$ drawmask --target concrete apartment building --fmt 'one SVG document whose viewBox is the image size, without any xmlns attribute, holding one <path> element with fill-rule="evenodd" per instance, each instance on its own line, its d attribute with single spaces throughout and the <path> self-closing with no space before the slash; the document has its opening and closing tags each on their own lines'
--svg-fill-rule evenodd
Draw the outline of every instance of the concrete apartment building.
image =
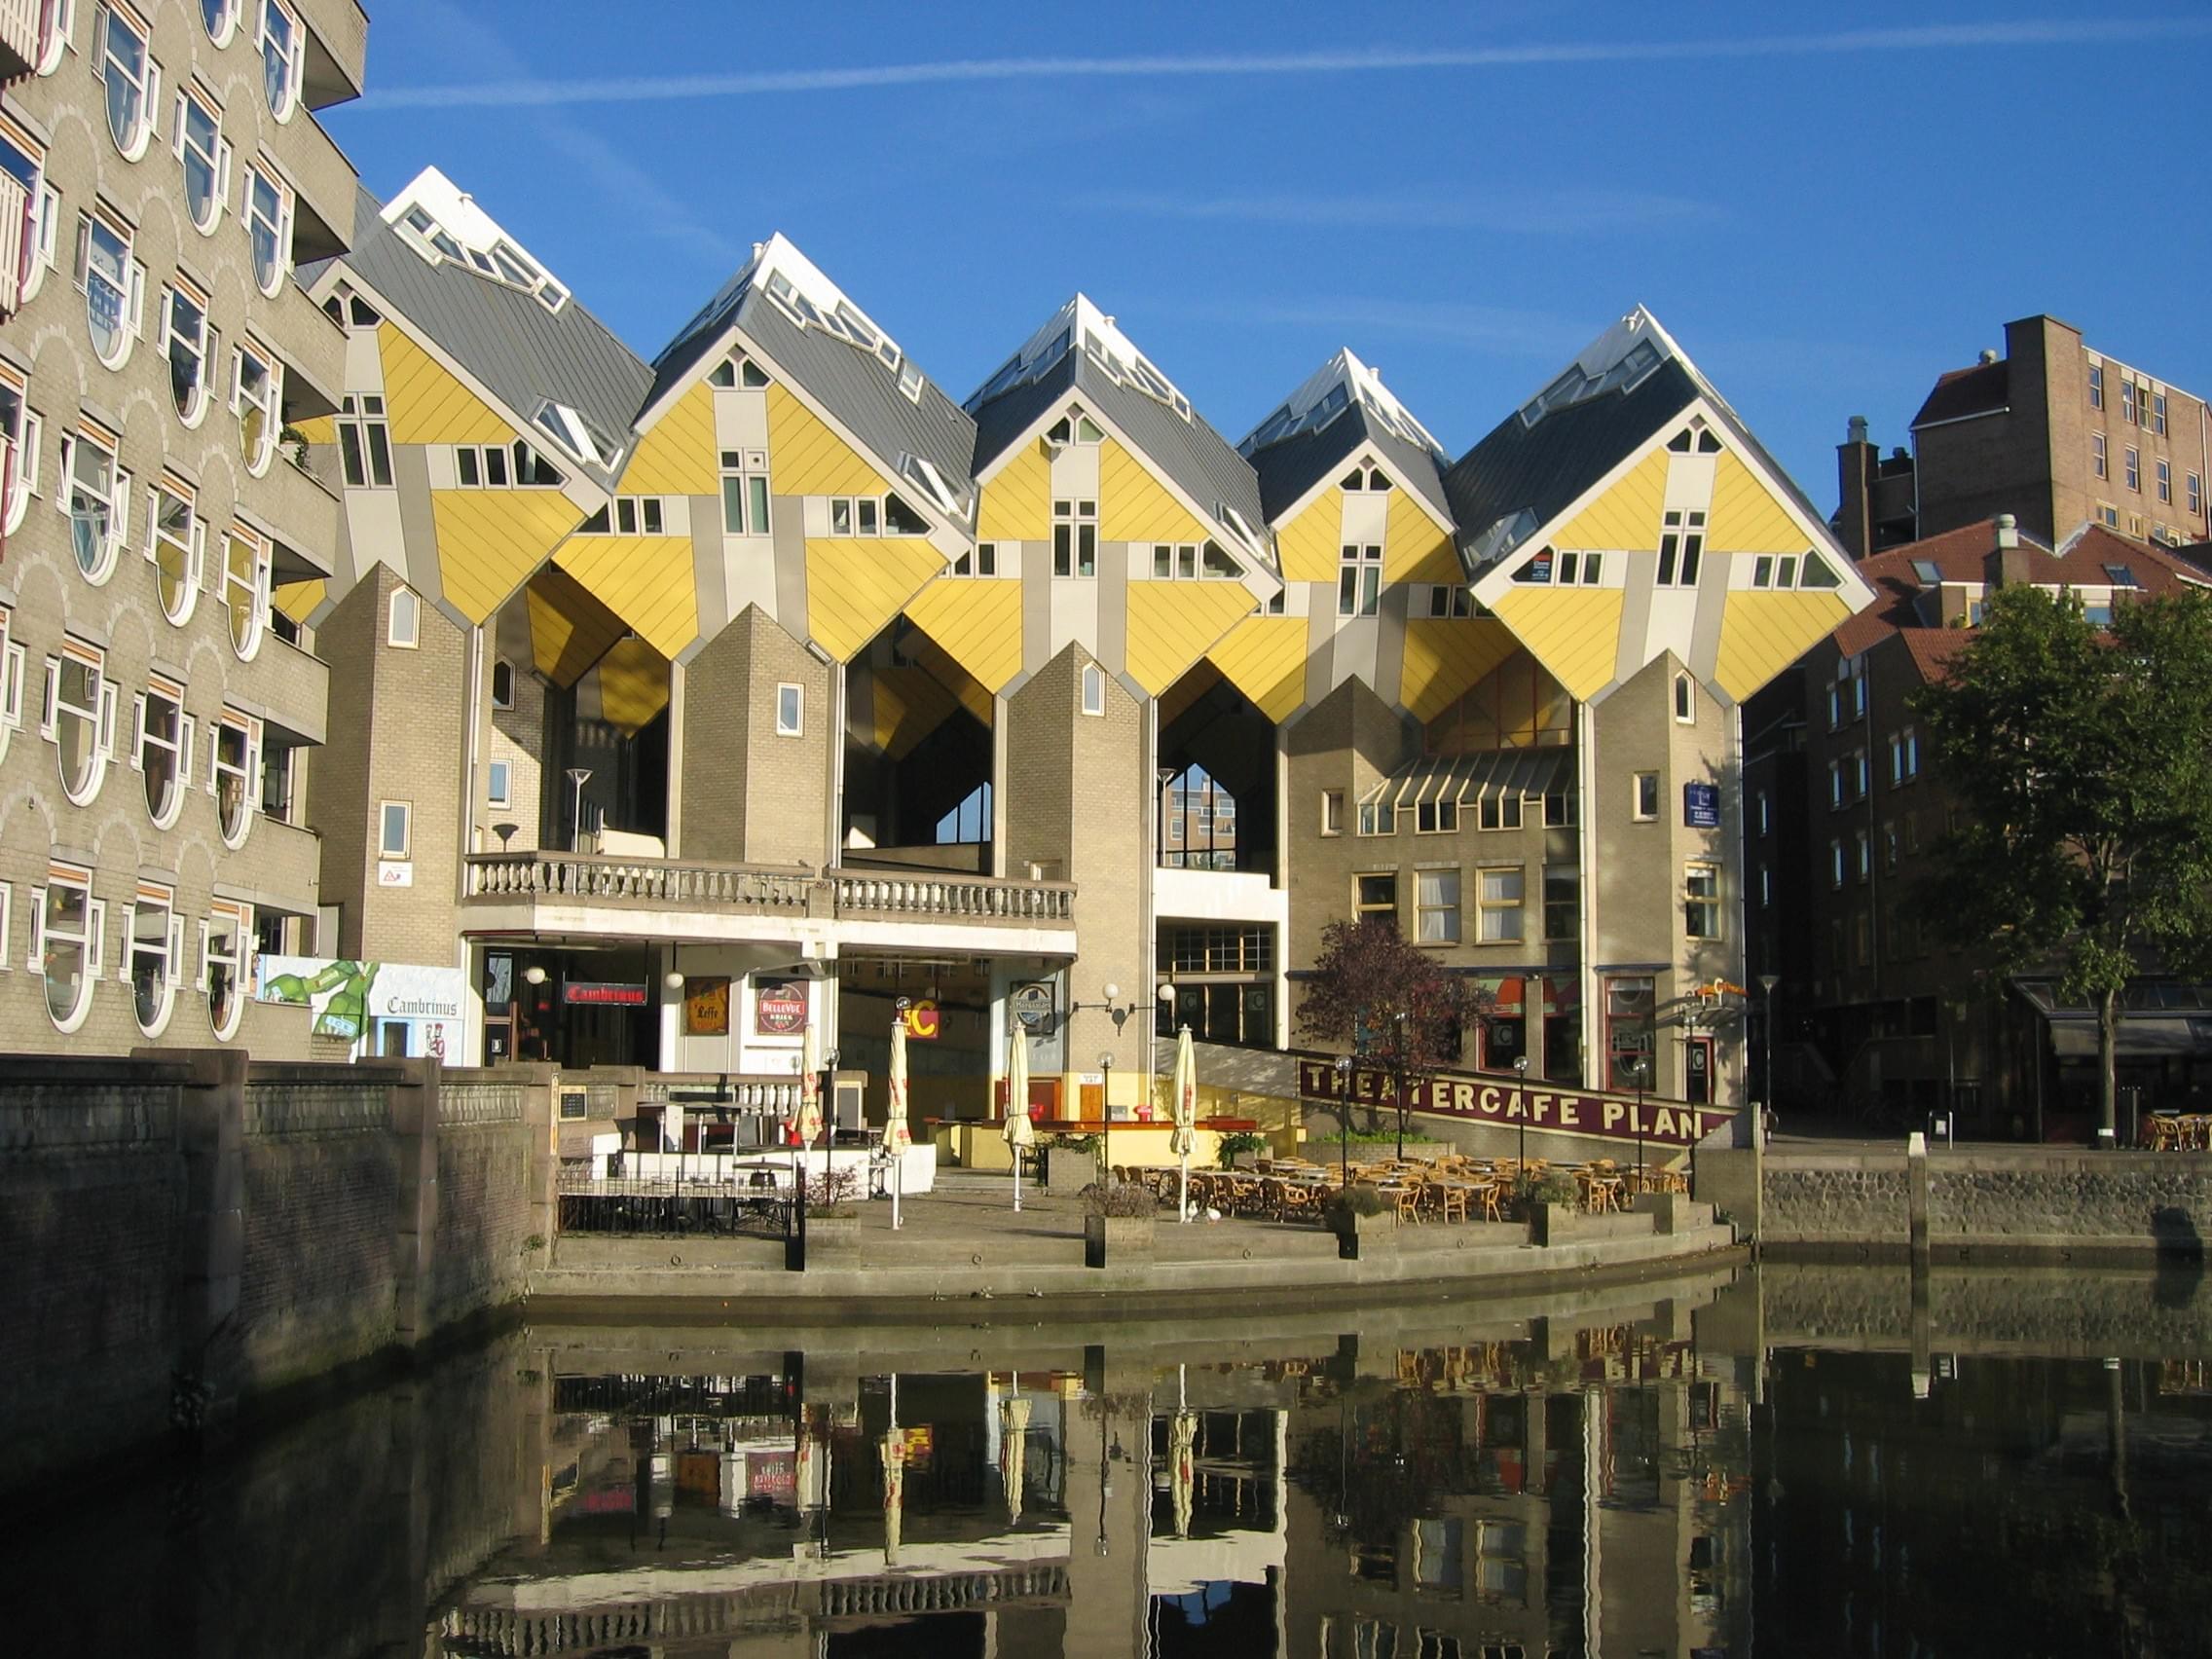
<svg viewBox="0 0 2212 1659">
<path fill-rule="evenodd" d="M 2212 475 L 2212 417 L 2202 399 L 2088 346 L 2078 328 L 2046 314 L 2007 323 L 2004 350 L 1984 350 L 1975 365 L 1941 374 L 1910 424 L 1912 448 L 1882 457 L 1862 418 L 1854 418 L 1839 456 L 1838 535 L 1855 559 L 2009 512 L 2026 535 L 2050 546 L 2083 523 L 2099 524 L 2135 539 L 2177 545 L 2212 539 L 2205 490 Z"/>
<path fill-rule="evenodd" d="M 1874 555 L 1859 567 L 1876 601 L 1833 632 L 1753 703 L 1747 779 L 1751 970 L 1777 974 L 1778 1098 L 1785 1109 L 1832 1103 L 1913 1121 L 1952 1109 L 1965 1132 L 2036 1137 L 2081 1129 L 2094 1118 L 2096 1036 L 2090 1010 L 2065 1008 L 2048 977 L 1995 978 L 1977 951 L 1951 946 L 1940 934 L 1938 903 L 1926 891 L 1931 848 L 1957 811 L 1909 704 L 1966 643 L 1989 591 L 2019 582 L 2076 595 L 2093 621 L 2133 598 L 2207 584 L 2204 574 L 2169 552 L 2086 524 L 2055 549 L 2002 515 Z M 2121 1086 L 2143 1090 L 2142 1108 L 2177 1105 L 2212 1074 L 2212 1051 L 2197 1058 L 2191 1014 L 2201 1012 L 2194 987 L 2147 982 L 2129 997 L 2120 1056 Z"/>
<path fill-rule="evenodd" d="M 312 296 L 348 329 L 340 411 L 308 433 L 347 500 L 332 571 L 278 588 L 277 606 L 320 645 L 362 710 L 317 757 L 308 793 L 325 842 L 326 949 L 461 972 L 473 1006 L 462 1051 L 741 1078 L 789 1078 L 810 1016 L 847 1066 L 879 1076 L 901 1001 L 931 1013 L 910 1051 L 917 1111 L 979 1113 L 1020 1029 L 1039 1105 L 1064 1116 L 1136 1107 L 1156 1023 L 1188 1022 L 1210 1040 L 1278 1048 L 1325 922 L 1379 912 L 1498 994 L 1497 1023 L 1468 1037 L 1465 1061 L 1727 1101 L 1741 1088 L 1740 998 L 1709 989 L 1744 977 L 1737 808 L 1738 709 L 1755 688 L 1868 599 L 1823 522 L 1653 318 L 1627 316 L 1456 463 L 1349 351 L 1324 365 L 1238 445 L 1218 434 L 1116 321 L 1080 294 L 1043 320 L 976 392 L 956 402 L 831 278 L 777 236 L 647 364 L 633 356 L 482 206 L 432 169 L 387 203 L 362 202 L 353 249 L 311 273 Z M 1178 791 L 1235 824 L 1199 858 L 1167 831 Z"/>
<path fill-rule="evenodd" d="M 351 233 L 355 177 L 315 114 L 360 92 L 367 19 L 353 0 L 206 0 L 190 7 L 51 1 L 0 7 L 0 1020 L 10 1049 L 92 1051 L 235 1042 L 272 1058 L 308 1052 L 306 1021 L 249 1001 L 256 953 L 308 946 L 318 915 L 320 848 L 303 822 L 298 758 L 326 737 L 326 668 L 271 608 L 272 586 L 319 578 L 329 571 L 337 495 L 302 465 L 289 429 L 336 409 L 344 380 L 344 338 L 297 283 L 294 264 L 341 254 Z"/>
</svg>

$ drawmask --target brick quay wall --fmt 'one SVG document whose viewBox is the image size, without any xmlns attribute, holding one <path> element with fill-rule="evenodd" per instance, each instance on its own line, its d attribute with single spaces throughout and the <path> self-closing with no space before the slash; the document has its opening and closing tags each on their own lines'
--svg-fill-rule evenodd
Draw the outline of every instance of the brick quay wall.
<svg viewBox="0 0 2212 1659">
<path fill-rule="evenodd" d="M 554 1072 L 547 1066 L 447 1072 L 431 1061 L 260 1065 L 240 1051 L 142 1051 L 129 1059 L 10 1055 L 0 1066 L 0 1418 L 18 1427 L 0 1451 L 0 1490 L 78 1461 L 159 1443 L 181 1421 L 221 1423 L 242 1401 L 367 1363 L 395 1360 L 441 1331 L 519 1300 L 550 1231 Z"/>
</svg>

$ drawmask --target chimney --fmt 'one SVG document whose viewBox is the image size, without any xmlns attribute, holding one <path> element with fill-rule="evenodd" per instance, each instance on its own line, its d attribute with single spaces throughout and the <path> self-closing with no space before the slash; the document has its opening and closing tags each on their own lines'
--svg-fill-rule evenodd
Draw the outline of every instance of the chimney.
<svg viewBox="0 0 2212 1659">
<path fill-rule="evenodd" d="M 2012 513 L 2001 513 L 1995 518 L 1995 545 L 1999 551 L 2017 548 L 2019 544 L 2016 518 Z"/>
<path fill-rule="evenodd" d="M 2015 514 L 1998 514 L 1994 522 L 1993 549 L 1985 558 L 1985 582 L 1993 587 L 2033 582 L 2032 550 L 2021 542 Z"/>
<path fill-rule="evenodd" d="M 1878 465 L 1878 451 L 1870 444 L 1867 417 L 1854 416 L 1847 421 L 1847 438 L 1838 448 L 1839 503 L 1833 522 L 1839 539 L 1854 563 L 1865 560 L 1872 553 L 1874 536 L 1870 496 Z"/>
<path fill-rule="evenodd" d="M 1978 359 L 1979 363 L 1984 366 L 1995 365 L 2000 359 L 2000 354 L 1995 349 L 1984 349 L 1979 352 Z"/>
<path fill-rule="evenodd" d="M 1866 444 L 1869 440 L 1869 425 L 1867 418 L 1863 416 L 1852 416 L 1847 421 L 1847 444 Z"/>
</svg>

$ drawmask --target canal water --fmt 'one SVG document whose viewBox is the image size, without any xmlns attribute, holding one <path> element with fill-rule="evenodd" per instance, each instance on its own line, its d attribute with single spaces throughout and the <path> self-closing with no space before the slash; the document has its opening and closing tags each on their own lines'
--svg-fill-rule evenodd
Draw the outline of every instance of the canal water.
<svg viewBox="0 0 2212 1659">
<path fill-rule="evenodd" d="M 1184 1322 L 1034 1323 L 960 1307 L 946 1322 L 768 1329 L 742 1322 L 538 1320 L 390 1387 L 330 1406 L 224 1454 L 104 1472 L 21 1498 L 0 1542 L 11 1580 L 9 1650 L 24 1654 L 602 1656 L 1177 1655 L 1301 1659 L 1535 1659 L 1539 1656 L 2196 1654 L 2212 1652 L 2212 1382 L 2194 1284 L 1990 1277 L 1928 1292 L 1867 1269 L 1762 1285 L 1750 1272 L 1543 1299 Z"/>
</svg>

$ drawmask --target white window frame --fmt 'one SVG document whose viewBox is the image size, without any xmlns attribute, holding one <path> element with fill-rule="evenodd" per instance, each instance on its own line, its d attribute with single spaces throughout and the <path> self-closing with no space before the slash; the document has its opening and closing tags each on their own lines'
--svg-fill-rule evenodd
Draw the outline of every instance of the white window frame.
<svg viewBox="0 0 2212 1659">
<path fill-rule="evenodd" d="M 134 343 L 141 331 L 146 268 L 133 257 L 136 232 L 103 210 L 80 213 L 76 276 L 78 291 L 84 295 L 88 338 L 98 360 L 109 370 L 120 370 L 128 363 Z M 95 288 L 114 291 L 116 312 L 112 341 L 113 356 L 101 349 L 99 327 L 94 318 Z M 97 240 L 102 234 L 119 247 L 120 275 L 110 273 L 93 258 Z"/>
<path fill-rule="evenodd" d="M 38 57 L 33 71 L 40 77 L 51 76 L 58 69 L 72 42 L 74 29 L 74 0 L 53 0 L 52 10 L 41 13 L 44 31 L 38 43 Z"/>
<path fill-rule="evenodd" d="M 260 806 L 260 764 L 264 736 L 262 721 L 226 707 L 210 730 L 208 778 L 205 788 L 214 804 L 217 830 L 226 847 L 237 850 L 248 840 Z M 223 810 L 223 782 L 226 775 L 235 776 L 240 803 L 236 825 L 225 825 Z M 240 735 L 243 753 L 238 765 L 227 764 L 223 756 L 223 738 L 230 731 Z"/>
<path fill-rule="evenodd" d="M 2141 494 L 2141 456 L 2138 446 L 2129 445 L 2123 449 L 2123 480 L 2126 488 L 2137 494 Z"/>
<path fill-rule="evenodd" d="M 164 287 L 160 300 L 157 326 L 157 350 L 168 369 L 173 406 L 183 426 L 193 430 L 201 424 L 212 400 L 210 393 L 210 357 L 213 339 L 209 296 L 180 275 Z M 180 351 L 196 364 L 193 394 L 190 406 L 175 401 L 176 357 Z M 179 332 L 175 315 L 179 301 L 199 312 L 199 322 L 196 340 Z"/>
<path fill-rule="evenodd" d="M 421 634 L 421 603 L 419 597 L 409 588 L 400 585 L 392 590 L 387 610 L 386 644 L 393 649 L 419 649 Z"/>
<path fill-rule="evenodd" d="M 985 541 L 977 543 L 972 550 L 963 550 L 943 573 L 948 577 L 981 579 L 994 577 L 998 574 L 996 542 Z"/>
<path fill-rule="evenodd" d="M 32 915 L 27 967 L 43 978 L 45 1009 L 56 1030 L 66 1036 L 77 1031 L 90 1014 L 104 949 L 105 903 L 93 895 L 90 868 L 50 862 L 46 885 L 31 888 Z M 50 940 L 57 937 L 47 912 L 49 898 L 57 887 L 81 891 L 85 898 L 84 933 L 57 936 L 81 949 L 82 961 L 74 1002 L 66 1011 L 56 1010 L 49 964 Z"/>
<path fill-rule="evenodd" d="M 1344 811 L 1345 793 L 1342 789 L 1321 791 L 1321 817 L 1319 833 L 1324 836 L 1342 836 L 1344 830 Z"/>
<path fill-rule="evenodd" d="M 349 489 L 389 489 L 394 487 L 391 444 L 385 397 L 376 393 L 348 393 L 343 396 L 341 411 L 334 423 L 343 484 Z"/>
<path fill-rule="evenodd" d="M 1502 831 L 1517 830 L 1524 827 L 1525 811 L 1524 797 L 1516 793 L 1486 795 L 1479 799 L 1475 825 L 1479 831 Z"/>
<path fill-rule="evenodd" d="M 300 87 L 304 71 L 305 27 L 298 16 L 279 0 L 263 0 L 256 31 L 256 47 L 263 63 L 263 89 L 273 116 L 280 123 L 288 121 L 299 103 Z M 280 50 L 271 23 L 273 16 L 289 24 L 289 37 Z M 276 81 L 281 73 L 281 91 L 276 90 Z"/>
<path fill-rule="evenodd" d="M 1526 871 L 1523 866 L 1484 866 L 1479 870 L 1477 887 L 1478 920 L 1476 944 L 1518 944 L 1526 941 Z M 1507 895 L 1501 883 L 1497 897 L 1493 896 L 1493 877 L 1511 877 L 1512 891 Z"/>
<path fill-rule="evenodd" d="M 489 678 L 489 698 L 491 706 L 495 711 L 511 711 L 515 705 L 516 671 L 513 663 L 505 657 L 495 657 Z M 500 677 L 503 669 L 506 680 L 506 694 L 502 697 L 499 692 Z"/>
<path fill-rule="evenodd" d="M 134 164 L 145 155 L 153 131 L 154 112 L 160 102 L 161 69 L 151 51 L 151 27 L 132 8 L 119 0 L 106 0 L 93 11 L 98 37 L 91 43 L 90 66 L 93 78 L 103 88 L 102 120 L 121 156 Z M 114 105 L 117 79 L 136 94 L 137 105 L 129 133 L 116 131 Z M 135 78 L 110 51 L 117 29 L 138 42 L 139 69 Z"/>
<path fill-rule="evenodd" d="M 1340 618 L 1372 617 L 1379 613 L 1382 568 L 1382 548 L 1373 544 L 1341 544 L 1340 555 L 1337 612 Z"/>
<path fill-rule="evenodd" d="M 55 747 L 58 779 L 70 803 L 80 806 L 88 805 L 98 795 L 114 747 L 118 691 L 106 675 L 104 650 L 65 637 L 60 657 L 48 657 L 41 736 Z M 89 727 L 89 751 L 81 776 L 73 781 L 67 769 L 62 741 L 63 719 L 87 720 Z M 63 662 L 72 661 L 92 677 L 90 708 L 62 701 Z"/>
<path fill-rule="evenodd" d="M 1084 663 L 1080 677 L 1080 706 L 1082 714 L 1088 717 L 1102 717 L 1105 713 L 1105 673 L 1096 663 Z"/>
<path fill-rule="evenodd" d="M 241 1023 L 244 1007 L 252 993 L 253 917 L 251 906 L 219 898 L 212 902 L 209 917 L 201 924 L 201 967 L 198 984 L 206 1002 L 211 1032 L 218 1041 L 227 1042 L 235 1038 Z M 215 970 L 228 969 L 227 1017 L 219 1014 L 213 986 Z M 228 951 L 218 945 L 226 924 L 236 929 Z"/>
<path fill-rule="evenodd" d="M 1394 870 L 1353 872 L 1352 902 L 1354 921 L 1362 921 L 1370 917 L 1385 918 L 1395 928 L 1398 914 L 1398 873 Z M 1372 881 L 1384 881 L 1390 883 L 1388 903 L 1371 901 L 1363 894 L 1363 884 Z"/>
<path fill-rule="evenodd" d="M 1461 905 L 1460 871 L 1456 868 L 1432 868 L 1417 867 L 1414 872 L 1416 896 L 1416 943 L 1427 945 L 1457 945 L 1461 940 Z M 1435 896 L 1432 900 L 1428 886 L 1435 883 Z"/>
<path fill-rule="evenodd" d="M 1394 801 L 1379 800 L 1359 802 L 1356 812 L 1356 834 L 1361 837 L 1387 836 L 1396 834 L 1397 810 Z"/>
<path fill-rule="evenodd" d="M 196 494 L 183 481 L 166 472 L 148 490 L 149 520 L 144 558 L 154 566 L 157 597 L 166 619 L 174 626 L 184 626 L 194 611 L 203 576 L 206 523 L 197 514 Z M 167 527 L 165 506 L 168 500 L 181 504 L 186 515 L 182 539 Z M 172 560 L 178 569 L 173 593 L 165 559 Z"/>
<path fill-rule="evenodd" d="M 580 524 L 574 534 L 581 535 L 656 536 L 672 534 L 668 527 L 667 498 L 660 496 L 617 496 Z"/>
<path fill-rule="evenodd" d="M 1657 586 L 1688 589 L 1697 587 L 1702 566 L 1703 545 L 1707 532 L 1707 513 L 1694 509 L 1667 509 L 1663 511 L 1656 579 Z"/>
<path fill-rule="evenodd" d="M 379 799 L 378 850 L 380 859 L 397 861 L 412 860 L 412 801 L 397 799 Z M 392 845 L 391 830 L 395 812 L 400 831 L 397 846 Z"/>
<path fill-rule="evenodd" d="M 2106 433 L 2094 430 L 2090 435 L 2091 445 L 2092 475 L 2100 480 L 2109 477 L 2109 449 Z"/>
<path fill-rule="evenodd" d="M 1053 499 L 1053 576 L 1064 579 L 1095 579 L 1097 567 L 1098 520 L 1096 501 L 1070 498 Z"/>
<path fill-rule="evenodd" d="M 43 431 L 43 419 L 28 405 L 26 378 L 5 364 L 0 364 L 0 387 L 14 402 L 16 413 L 13 430 L 0 425 L 0 444 L 5 444 L 8 463 L 7 492 L 4 502 L 0 502 L 0 526 L 8 535 L 18 531 L 27 513 L 29 499 L 37 494 Z"/>
<path fill-rule="evenodd" d="M 191 164 L 196 159 L 208 168 L 209 191 L 204 221 L 194 209 L 189 182 L 182 189 L 188 217 L 202 237 L 211 236 L 222 222 L 230 192 L 232 166 L 232 147 L 221 133 L 222 109 L 205 91 L 190 80 L 178 89 L 169 145 L 188 182 L 191 177 Z M 209 135 L 207 147 L 195 140 L 190 116 L 195 111 L 206 120 Z"/>
<path fill-rule="evenodd" d="M 265 475 L 274 458 L 281 420 L 281 391 L 282 370 L 280 358 L 257 346 L 242 341 L 234 349 L 231 411 L 240 418 L 240 457 L 248 472 L 256 478 Z M 249 360 L 264 370 L 267 378 L 265 402 L 254 400 L 246 392 L 245 372 Z M 262 437 L 257 451 L 246 448 L 246 412 L 249 406 L 262 414 Z"/>
<path fill-rule="evenodd" d="M 1843 843 L 1840 838 L 1830 838 L 1830 889 L 1840 891 L 1844 885 L 1845 875 L 1845 856 Z"/>
<path fill-rule="evenodd" d="M 256 285 L 265 297 L 276 297 L 292 268 L 292 246 L 296 201 L 289 186 L 264 159 L 247 166 L 240 195 L 240 217 L 247 238 L 248 261 Z M 265 185 L 276 198 L 275 219 L 266 219 L 255 200 L 256 185 Z M 269 273 L 263 274 L 255 238 L 264 231 L 274 245 Z"/>
<path fill-rule="evenodd" d="M 1645 770 L 1632 773 L 1631 790 L 1631 814 L 1633 822 L 1656 822 L 1661 815 L 1662 801 L 1658 771 Z M 1644 798 L 1647 781 L 1651 804 L 1647 810 Z"/>
<path fill-rule="evenodd" d="M 772 516 L 771 495 L 765 451 L 724 450 L 719 452 L 723 534 L 729 535 L 770 535 Z"/>
<path fill-rule="evenodd" d="M 2170 504 L 2172 500 L 2171 461 L 2164 458 L 2157 458 L 2154 462 L 2154 471 L 2157 498 L 2161 502 Z"/>
<path fill-rule="evenodd" d="M 486 792 L 488 804 L 495 807 L 506 807 L 511 803 L 512 784 L 512 761 L 503 757 L 488 761 Z"/>
<path fill-rule="evenodd" d="M 1694 724 L 1697 719 L 1695 682 L 1693 677 L 1686 672 L 1677 672 L 1673 683 L 1674 717 L 1677 723 Z"/>
<path fill-rule="evenodd" d="M 61 439 L 60 483 L 55 505 L 69 521 L 72 562 L 86 580 L 97 587 L 111 579 L 129 534 L 131 479 L 119 462 L 120 444 L 113 434 L 88 421 Z M 88 547 L 81 533 L 92 514 L 78 503 L 81 497 L 104 509 L 104 523 L 97 544 Z M 105 461 L 105 482 L 80 480 L 79 463 L 90 455 Z"/>
<path fill-rule="evenodd" d="M 804 687 L 796 682 L 781 682 L 777 685 L 773 713 L 775 736 L 796 738 L 804 735 Z"/>
<path fill-rule="evenodd" d="M 124 912 L 118 975 L 131 1001 L 131 1013 L 140 1032 L 151 1039 L 161 1035 L 173 1015 L 183 955 L 183 927 L 176 911 L 174 889 L 141 880 L 134 901 Z M 159 956 L 159 1006 L 151 1021 L 141 1012 L 137 978 L 140 956 Z M 160 911 L 159 943 L 142 943 L 139 934 L 141 920 L 151 909 Z"/>
<path fill-rule="evenodd" d="M 1459 802 L 1456 797 L 1441 797 L 1418 802 L 1415 813 L 1415 830 L 1417 834 L 1456 833 L 1460 826 Z"/>
<path fill-rule="evenodd" d="M 1706 860 L 1691 860 L 1684 866 L 1683 894 L 1685 938 L 1694 940 L 1714 940 L 1721 938 L 1723 925 L 1719 864 Z"/>
<path fill-rule="evenodd" d="M 235 655 L 241 661 L 252 661 L 267 631 L 271 595 L 272 548 L 266 539 L 242 525 L 233 524 L 226 532 L 222 579 L 224 602 L 230 617 L 228 633 Z M 234 552 L 239 546 L 246 549 L 251 559 L 248 576 L 241 581 Z M 245 608 L 241 616 L 241 594 Z"/>
<path fill-rule="evenodd" d="M 239 18 L 239 0 L 201 0 L 202 19 L 212 44 L 218 49 L 228 46 L 236 31 Z"/>
<path fill-rule="evenodd" d="M 145 781 L 142 789 L 149 819 L 156 829 L 166 830 L 175 824 L 191 787 L 194 753 L 194 721 L 185 709 L 184 687 L 157 677 L 150 679 L 148 689 L 134 698 L 134 733 L 130 765 Z M 164 801 L 159 804 L 146 793 L 153 778 L 148 766 L 149 749 L 166 749 L 172 757 L 169 789 Z M 157 736 L 151 715 L 155 700 L 169 704 L 176 712 L 176 731 L 173 739 Z"/>
</svg>

